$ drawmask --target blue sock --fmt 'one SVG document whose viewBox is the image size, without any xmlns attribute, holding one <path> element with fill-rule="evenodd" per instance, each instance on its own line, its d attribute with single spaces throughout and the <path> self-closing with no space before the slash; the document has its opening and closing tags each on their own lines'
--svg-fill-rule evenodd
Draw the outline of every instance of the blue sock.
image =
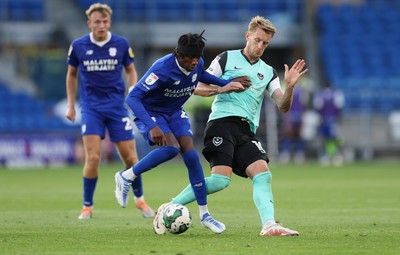
<svg viewBox="0 0 400 255">
<path fill-rule="evenodd" d="M 141 197 L 143 195 L 143 191 L 142 180 L 141 175 L 140 175 L 136 177 L 132 184 L 132 190 L 136 198 L 137 197 Z"/>
<path fill-rule="evenodd" d="M 298 138 L 297 137 L 296 142 L 297 150 L 303 152 L 304 152 L 305 148 L 305 144 L 303 140 L 304 139 Z"/>
<path fill-rule="evenodd" d="M 183 159 L 188 170 L 189 178 L 189 180 L 192 186 L 197 202 L 199 206 L 203 205 L 207 205 L 207 193 L 206 188 L 203 171 L 200 161 L 196 151 L 192 150 L 187 152 L 182 155 Z"/>
<path fill-rule="evenodd" d="M 178 155 L 180 151 L 178 148 L 171 146 L 167 146 L 165 147 L 160 147 L 152 151 L 143 158 L 136 164 L 133 167 L 133 171 L 136 176 L 138 176 L 143 173 L 157 166 L 162 163 L 167 161 L 173 158 L 177 155 Z"/>
<path fill-rule="evenodd" d="M 291 148 L 291 142 L 290 138 L 283 138 L 280 145 L 281 147 L 281 151 L 290 152 Z"/>
<path fill-rule="evenodd" d="M 83 177 L 83 205 L 86 206 L 93 206 L 93 201 L 94 193 L 96 186 L 98 178 L 89 178 Z"/>
</svg>

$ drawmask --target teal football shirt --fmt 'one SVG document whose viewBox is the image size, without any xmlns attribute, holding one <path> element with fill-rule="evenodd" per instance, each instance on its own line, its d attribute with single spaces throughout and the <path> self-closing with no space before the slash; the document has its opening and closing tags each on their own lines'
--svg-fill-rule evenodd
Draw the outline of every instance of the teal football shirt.
<svg viewBox="0 0 400 255">
<path fill-rule="evenodd" d="M 260 115 L 262 103 L 265 95 L 265 91 L 268 91 L 269 95 L 272 96 L 273 92 L 280 87 L 280 83 L 279 78 L 275 70 L 260 59 L 254 63 L 250 63 L 247 58 L 243 55 L 242 50 L 233 50 L 223 52 L 214 59 L 207 71 L 216 76 L 225 79 L 231 79 L 242 76 L 248 76 L 251 80 L 252 86 L 246 90 L 241 92 L 234 92 L 226 94 L 220 94 L 216 95 L 213 102 L 210 116 L 208 121 L 231 116 L 236 116 L 245 118 L 249 121 L 251 130 L 255 133 L 259 125 Z"/>
</svg>

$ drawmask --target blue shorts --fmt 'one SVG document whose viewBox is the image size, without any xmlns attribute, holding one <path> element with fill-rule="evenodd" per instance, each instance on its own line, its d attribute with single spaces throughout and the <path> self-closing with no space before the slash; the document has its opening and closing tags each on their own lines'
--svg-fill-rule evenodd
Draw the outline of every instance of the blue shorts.
<svg viewBox="0 0 400 255">
<path fill-rule="evenodd" d="M 123 108 L 115 108 L 104 110 L 82 109 L 81 132 L 82 136 L 89 135 L 98 135 L 104 140 L 106 130 L 107 128 L 111 142 L 116 142 L 130 140 L 134 139 L 133 127 L 131 119 L 126 108 L 122 107 Z"/>
<path fill-rule="evenodd" d="M 157 122 L 157 124 L 164 133 L 164 134 L 172 132 L 176 138 L 183 136 L 188 136 L 193 137 L 193 134 L 188 116 L 184 110 L 181 110 L 171 114 L 156 113 L 148 111 L 149 115 Z M 155 145 L 155 144 L 150 135 L 150 131 L 144 123 L 137 119 L 134 120 L 134 121 L 139 131 L 150 145 Z"/>
<path fill-rule="evenodd" d="M 336 121 L 332 120 L 324 120 L 321 125 L 320 130 L 322 137 L 326 139 L 336 139 L 339 137 L 338 128 Z"/>
</svg>

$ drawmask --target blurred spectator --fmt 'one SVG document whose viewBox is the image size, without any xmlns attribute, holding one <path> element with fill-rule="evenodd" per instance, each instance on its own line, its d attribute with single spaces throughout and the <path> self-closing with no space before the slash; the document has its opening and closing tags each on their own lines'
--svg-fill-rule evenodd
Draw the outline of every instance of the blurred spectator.
<svg viewBox="0 0 400 255">
<path fill-rule="evenodd" d="M 320 160 L 321 164 L 326 165 L 332 163 L 336 165 L 341 165 L 343 162 L 343 139 L 340 134 L 339 129 L 339 124 L 341 112 L 344 106 L 344 96 L 341 90 L 333 89 L 328 81 L 326 81 L 322 90 L 316 92 L 313 101 L 313 105 L 320 115 L 320 134 L 322 141 L 322 155 L 320 155 Z"/>
<path fill-rule="evenodd" d="M 305 142 L 301 135 L 301 132 L 303 124 L 303 116 L 307 108 L 307 105 L 309 101 L 309 92 L 305 88 L 304 82 L 299 84 L 299 85 L 295 87 L 294 92 L 293 100 L 291 110 L 286 113 L 282 114 L 283 135 L 282 139 L 280 143 L 280 163 L 288 163 L 292 158 L 292 151 L 294 151 L 293 159 L 295 163 L 303 163 L 305 160 Z"/>
</svg>

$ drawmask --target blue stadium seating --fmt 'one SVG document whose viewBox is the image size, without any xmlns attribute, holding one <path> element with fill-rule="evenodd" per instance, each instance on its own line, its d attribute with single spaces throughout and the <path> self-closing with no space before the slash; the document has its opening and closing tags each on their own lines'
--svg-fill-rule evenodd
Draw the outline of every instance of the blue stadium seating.
<svg viewBox="0 0 400 255">
<path fill-rule="evenodd" d="M 346 106 L 345 111 L 350 112 L 368 109 L 374 112 L 386 114 L 391 111 L 400 109 L 400 96 L 398 92 L 400 85 L 400 38 L 400 3 L 397 4 L 393 1 L 368 1 L 360 5 L 345 3 L 337 5 L 326 3 L 320 4 L 317 9 L 317 18 L 321 35 L 320 42 L 321 62 L 324 66 L 326 78 L 330 80 L 334 87 L 343 89 L 346 97 Z"/>
<path fill-rule="evenodd" d="M 60 131 L 70 131 L 77 132 L 79 128 L 75 126 L 71 126 L 64 124 L 60 118 L 53 113 L 53 108 L 55 104 L 52 100 L 39 101 L 25 93 L 19 92 L 17 93 L 9 91 L 6 85 L 0 79 L 0 133 L 14 133 L 29 132 L 36 133 Z"/>
<path fill-rule="evenodd" d="M 32 21 L 41 21 L 45 20 L 45 5 L 44 0 L 2 0 L 0 3 L 0 20 L 5 20 L 13 22 Z"/>
<path fill-rule="evenodd" d="M 254 15 L 262 15 L 266 16 L 282 12 L 289 13 L 294 16 L 295 20 L 299 20 L 301 16 L 301 7 L 302 5 L 300 0 L 270 0 L 266 1 L 258 0 L 202 0 L 198 1 L 176 0 L 117 0 L 76 0 L 77 5 L 86 10 L 92 4 L 96 2 L 106 3 L 112 7 L 114 12 L 113 17 L 113 21 L 123 21 L 128 22 L 133 21 L 172 22 L 234 22 L 241 21 L 244 14 L 250 17 Z"/>
</svg>

